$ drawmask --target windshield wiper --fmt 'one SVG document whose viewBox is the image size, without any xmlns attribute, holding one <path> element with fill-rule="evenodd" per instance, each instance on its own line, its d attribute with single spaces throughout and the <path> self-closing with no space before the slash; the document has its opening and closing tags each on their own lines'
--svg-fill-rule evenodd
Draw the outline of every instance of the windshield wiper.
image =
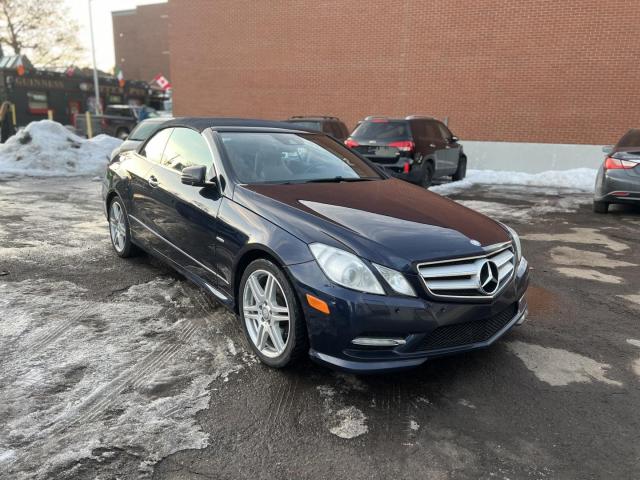
<svg viewBox="0 0 640 480">
<path fill-rule="evenodd" d="M 325 178 L 313 179 L 305 181 L 304 183 L 330 183 L 351 182 L 368 181 L 377 180 L 377 177 L 349 177 L 335 176 L 337 177 Z"/>
</svg>

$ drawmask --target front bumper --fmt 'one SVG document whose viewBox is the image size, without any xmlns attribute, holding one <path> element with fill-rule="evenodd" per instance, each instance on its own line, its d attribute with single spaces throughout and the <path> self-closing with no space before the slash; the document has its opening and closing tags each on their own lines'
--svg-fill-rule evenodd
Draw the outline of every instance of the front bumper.
<svg viewBox="0 0 640 480">
<path fill-rule="evenodd" d="M 417 298 L 375 295 L 357 292 L 334 285 L 328 281 L 314 261 L 287 267 L 299 296 L 307 323 L 311 347 L 309 353 L 313 360 L 336 369 L 358 373 L 378 373 L 415 367 L 432 358 L 483 348 L 492 344 L 514 326 L 522 323 L 527 315 L 526 289 L 529 275 L 527 262 L 523 258 L 510 284 L 493 300 L 477 302 L 432 300 L 425 294 Z M 363 346 L 352 343 L 355 338 L 400 338 L 404 343 L 394 347 Z M 304 300 L 307 293 L 327 301 L 331 311 L 330 315 L 326 315 L 308 306 Z M 408 277 L 418 292 L 425 292 L 417 278 Z"/>
</svg>

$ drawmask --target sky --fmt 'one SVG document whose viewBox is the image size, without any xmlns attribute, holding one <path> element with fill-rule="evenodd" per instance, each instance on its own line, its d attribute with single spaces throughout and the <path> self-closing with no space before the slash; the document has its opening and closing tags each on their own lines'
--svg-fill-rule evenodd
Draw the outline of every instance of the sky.
<svg viewBox="0 0 640 480">
<path fill-rule="evenodd" d="M 111 16 L 112 11 L 132 9 L 139 5 L 154 3 L 165 3 L 165 0 L 91 0 L 93 16 L 94 36 L 96 47 L 96 59 L 98 68 L 112 73 L 115 62 Z M 90 40 L 88 0 L 65 0 L 72 17 L 76 19 L 80 27 L 78 34 L 83 45 L 87 46 L 86 62 L 87 66 L 92 66 L 91 53 L 91 44 Z"/>
</svg>

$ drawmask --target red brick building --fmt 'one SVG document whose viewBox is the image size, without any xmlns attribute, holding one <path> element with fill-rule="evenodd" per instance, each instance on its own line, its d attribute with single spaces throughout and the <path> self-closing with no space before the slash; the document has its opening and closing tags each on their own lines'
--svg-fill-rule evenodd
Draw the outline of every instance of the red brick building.
<svg viewBox="0 0 640 480">
<path fill-rule="evenodd" d="M 112 18 L 116 67 L 122 68 L 126 79 L 150 81 L 159 73 L 169 77 L 170 66 L 169 61 L 170 56 L 169 41 L 169 7 L 167 3 L 160 3 L 138 6 L 136 9 L 112 12 Z"/>
<path fill-rule="evenodd" d="M 284 118 L 293 114 L 327 114 L 340 116 L 352 128 L 358 119 L 371 114 L 388 115 L 427 114 L 449 118 L 450 126 L 461 138 L 477 140 L 593 144 L 613 142 L 631 126 L 640 127 L 639 63 L 640 41 L 640 2 L 636 0 L 303 0 L 296 2 L 281 0 L 170 0 L 171 79 L 174 87 L 174 112 L 179 115 L 210 115 Z"/>
</svg>

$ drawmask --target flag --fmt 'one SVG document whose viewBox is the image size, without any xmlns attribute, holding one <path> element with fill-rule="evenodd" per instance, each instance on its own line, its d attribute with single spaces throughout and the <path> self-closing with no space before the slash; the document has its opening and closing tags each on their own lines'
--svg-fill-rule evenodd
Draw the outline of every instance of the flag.
<svg viewBox="0 0 640 480">
<path fill-rule="evenodd" d="M 116 70 L 116 77 L 118 80 L 118 81 L 120 88 L 123 88 L 125 86 L 125 82 L 124 75 L 122 69 L 118 68 Z"/>
<path fill-rule="evenodd" d="M 16 67 L 17 72 L 18 76 L 23 76 L 25 73 L 25 69 L 24 65 L 22 61 L 22 56 L 18 56 L 18 59 Z"/>
<path fill-rule="evenodd" d="M 171 89 L 171 84 L 168 79 L 161 74 L 158 74 L 154 79 L 155 82 L 161 89 L 165 91 Z"/>
</svg>

